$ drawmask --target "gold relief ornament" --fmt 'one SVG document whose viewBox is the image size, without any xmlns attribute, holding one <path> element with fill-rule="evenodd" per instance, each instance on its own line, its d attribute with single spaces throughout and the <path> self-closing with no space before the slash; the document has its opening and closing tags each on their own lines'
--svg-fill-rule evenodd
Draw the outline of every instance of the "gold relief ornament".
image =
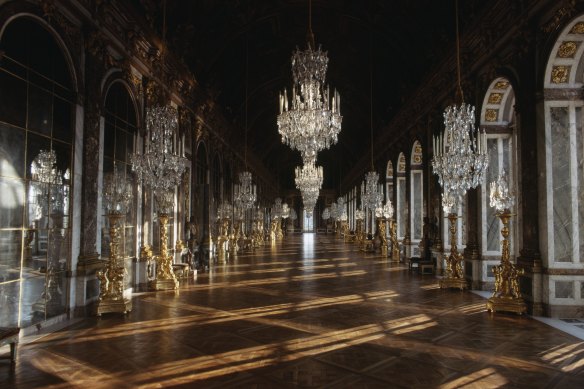
<svg viewBox="0 0 584 389">
<path fill-rule="evenodd" d="M 485 120 L 488 122 L 496 122 L 498 118 L 498 114 L 499 110 L 497 109 L 486 109 L 485 114 Z"/>
<path fill-rule="evenodd" d="M 579 45 L 579 43 L 578 42 L 570 41 L 564 41 L 560 46 L 557 53 L 558 57 L 563 58 L 574 58 L 574 56 L 576 52 Z"/>
<path fill-rule="evenodd" d="M 579 22 L 575 24 L 570 31 L 571 34 L 584 34 L 584 22 Z"/>
<path fill-rule="evenodd" d="M 495 85 L 494 89 L 500 89 L 505 90 L 509 87 L 509 83 L 510 82 L 501 80 L 502 81 L 497 81 Z"/>
<path fill-rule="evenodd" d="M 500 104 L 502 100 L 503 95 L 502 93 L 494 92 L 489 95 L 488 103 L 491 104 Z"/>
<path fill-rule="evenodd" d="M 570 72 L 570 66 L 560 65 L 556 65 L 558 66 L 553 66 L 551 74 L 551 82 L 555 84 L 567 83 L 568 81 L 569 76 Z"/>
</svg>

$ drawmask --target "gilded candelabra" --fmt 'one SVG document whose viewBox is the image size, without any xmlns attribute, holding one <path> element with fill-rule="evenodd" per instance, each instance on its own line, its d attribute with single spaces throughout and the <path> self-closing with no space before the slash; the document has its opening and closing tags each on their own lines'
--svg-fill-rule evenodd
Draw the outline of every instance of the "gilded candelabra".
<svg viewBox="0 0 584 389">
<path fill-rule="evenodd" d="M 390 238 L 392 246 L 391 255 L 391 260 L 394 262 L 399 262 L 400 260 L 400 252 L 399 243 L 397 237 L 397 224 L 395 220 L 396 219 L 391 219 L 390 224 Z"/>
<path fill-rule="evenodd" d="M 110 235 L 110 255 L 104 269 L 97 272 L 97 277 L 100 282 L 100 291 L 99 300 L 97 304 L 96 313 L 99 317 L 102 313 L 114 312 L 126 313 L 132 310 L 132 300 L 123 297 L 124 287 L 124 278 L 126 274 L 125 268 L 123 265 L 123 257 L 118 254 L 120 242 L 120 231 L 123 227 L 123 221 L 125 215 L 117 213 L 111 213 L 107 215 L 109 221 L 110 227 L 109 231 Z"/>
<path fill-rule="evenodd" d="M 358 209 L 355 214 L 356 214 L 355 219 L 356 217 L 356 242 L 359 248 L 362 248 L 365 239 L 363 227 L 363 211 L 359 209 Z"/>
<path fill-rule="evenodd" d="M 182 176 L 189 164 L 188 159 L 184 157 L 184 150 L 181 154 L 180 147 L 181 143 L 176 141 L 178 134 L 178 112 L 173 106 L 151 106 L 146 113 L 146 122 L 147 134 L 143 153 L 137 152 L 131 155 L 132 170 L 136 173 L 139 182 L 153 190 L 158 209 L 160 252 L 156 258 L 157 262 L 156 279 L 150 282 L 150 286 L 155 290 L 178 289 L 179 284 L 172 267 L 173 257 L 168 255 L 167 228 L 169 218 L 174 206 L 174 194 L 176 187 L 182 183 Z"/>
<path fill-rule="evenodd" d="M 169 213 L 159 212 L 158 217 L 160 232 L 159 231 L 160 243 L 160 254 L 155 256 L 154 259 L 157 265 L 156 270 L 156 278 L 150 282 L 150 287 L 155 290 L 165 290 L 178 289 L 179 285 L 179 282 L 173 270 L 172 263 L 173 265 L 173 256 L 169 255 L 168 250 L 168 232 L 167 232 L 169 217 Z"/>
<path fill-rule="evenodd" d="M 38 300 L 32 304 L 32 311 L 44 315 L 53 316 L 63 311 L 62 298 L 62 293 L 59 282 L 59 273 L 61 250 L 63 239 L 62 229 L 63 227 L 65 190 L 63 184 L 64 175 L 57 168 L 57 158 L 54 150 L 45 151 L 41 150 L 31 163 L 31 177 L 38 194 L 39 218 L 48 213 L 52 223 L 49 232 L 49 245 L 46 259 L 47 263 L 44 288 Z"/>
<path fill-rule="evenodd" d="M 457 229 L 456 224 L 458 217 L 456 213 L 452 212 L 448 213 L 448 217 L 450 228 L 450 244 L 451 248 L 450 253 L 446 260 L 446 264 L 445 277 L 439 281 L 440 288 L 459 288 L 462 290 L 468 288 L 468 285 L 464 277 L 462 265 L 463 256 L 458 252 L 457 245 Z"/>
<path fill-rule="evenodd" d="M 124 253 L 119 252 L 120 243 L 123 247 L 123 242 L 119 232 L 123 230 L 125 216 L 129 208 L 130 201 L 132 197 L 132 190 L 131 183 L 126 181 L 122 170 L 117 170 L 114 162 L 113 172 L 105 174 L 104 179 L 104 200 L 105 208 L 109 223 L 110 252 L 109 257 L 103 269 L 97 272 L 97 277 L 100 282 L 100 294 L 96 309 L 96 313 L 99 317 L 103 313 L 114 312 L 126 313 L 132 310 L 132 303 L 131 299 L 124 298 L 124 280 L 126 273 L 124 265 Z"/>
<path fill-rule="evenodd" d="M 386 222 L 392 218 L 394 211 L 393 206 L 390 200 L 388 200 L 385 205 L 381 206 L 381 202 L 375 210 L 375 215 L 377 219 L 378 223 L 378 234 L 380 241 L 381 256 L 387 257 L 388 253 L 388 246 L 386 230 Z"/>
<path fill-rule="evenodd" d="M 487 302 L 487 309 L 492 312 L 500 311 L 513 312 L 520 314 L 526 313 L 527 309 L 519 288 L 519 277 L 524 274 L 524 270 L 519 268 L 515 264 L 511 263 L 510 256 L 509 227 L 509 222 L 512 215 L 510 209 L 514 204 L 514 195 L 509 191 L 505 172 L 503 172 L 496 182 L 491 183 L 490 200 L 490 205 L 497 210 L 497 216 L 501 219 L 502 225 L 501 234 L 503 238 L 501 245 L 502 245 L 501 263 L 493 268 L 495 276 L 495 289 L 492 296 Z"/>
</svg>

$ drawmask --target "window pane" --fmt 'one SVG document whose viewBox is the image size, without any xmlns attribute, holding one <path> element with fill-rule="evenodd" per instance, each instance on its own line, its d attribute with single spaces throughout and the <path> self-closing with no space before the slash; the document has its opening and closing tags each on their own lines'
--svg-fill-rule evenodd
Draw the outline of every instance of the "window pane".
<svg viewBox="0 0 584 389">
<path fill-rule="evenodd" d="M 72 138 L 72 104 L 59 98 L 54 98 L 53 115 L 53 136 L 58 139 L 63 141 L 70 142 Z"/>
<path fill-rule="evenodd" d="M 25 165 L 24 160 L 25 130 L 0 123 L 0 176 L 18 178 L 24 177 Z"/>
<path fill-rule="evenodd" d="M 50 137 L 52 124 L 52 94 L 43 89 L 30 85 L 29 88 L 28 123 L 28 129 L 35 131 Z"/>
<path fill-rule="evenodd" d="M 570 144 L 568 107 L 550 108 L 551 118 L 552 188 L 553 202 L 554 256 L 553 261 L 560 262 L 571 262 L 572 258 L 572 209 L 570 169 Z"/>
<path fill-rule="evenodd" d="M 0 121 L 18 126 L 24 128 L 26 123 L 26 83 L 22 80 L 15 77 L 3 71 L 0 71 Z"/>
</svg>

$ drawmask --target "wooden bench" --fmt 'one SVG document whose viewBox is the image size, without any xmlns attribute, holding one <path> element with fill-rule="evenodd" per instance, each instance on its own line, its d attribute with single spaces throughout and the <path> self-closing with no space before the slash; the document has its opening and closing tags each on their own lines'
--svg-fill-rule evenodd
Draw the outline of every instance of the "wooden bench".
<svg viewBox="0 0 584 389">
<path fill-rule="evenodd" d="M 0 359 L 10 359 L 12 365 L 14 364 L 16 359 L 17 345 L 18 344 L 20 328 L 0 327 L 0 346 L 7 345 L 5 344 L 10 344 L 10 355 L 6 356 L 0 357 Z"/>
<path fill-rule="evenodd" d="M 434 265 L 432 261 L 422 261 L 418 263 L 418 270 L 420 274 L 434 274 Z M 429 271 L 429 272 L 427 271 L 428 269 Z"/>
</svg>

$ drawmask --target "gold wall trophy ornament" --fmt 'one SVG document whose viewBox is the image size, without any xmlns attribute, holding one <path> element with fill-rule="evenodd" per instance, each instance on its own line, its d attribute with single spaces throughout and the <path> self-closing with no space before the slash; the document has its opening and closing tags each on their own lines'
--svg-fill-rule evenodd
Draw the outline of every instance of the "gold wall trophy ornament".
<svg viewBox="0 0 584 389">
<path fill-rule="evenodd" d="M 517 267 L 518 266 L 510 261 L 509 222 L 512 215 L 510 210 L 514 204 L 514 195 L 509 191 L 505 171 L 499 177 L 497 181 L 491 183 L 490 194 L 490 205 L 495 208 L 502 223 L 501 234 L 503 238 L 501 243 L 502 247 L 501 263 L 493 267 L 493 271 L 495 275 L 495 288 L 492 297 L 487 300 L 487 310 L 491 312 L 503 311 L 523 314 L 527 312 L 527 308 L 519 289 L 519 277 L 524 274 L 524 270 Z"/>
<path fill-rule="evenodd" d="M 123 236 L 120 236 L 129 207 L 132 196 L 132 184 L 126 180 L 124 171 L 117 169 L 114 161 L 113 171 L 104 175 L 104 203 L 109 225 L 109 244 L 110 250 L 109 257 L 103 269 L 97 272 L 97 277 L 100 282 L 100 294 L 96 309 L 97 317 L 109 312 L 126 313 L 132 310 L 132 300 L 124 297 L 124 289 L 126 272 L 124 264 L 125 253 L 119 251 L 121 244 L 123 248 Z"/>
<path fill-rule="evenodd" d="M 458 217 L 457 213 L 449 212 L 448 216 L 450 227 L 450 243 L 451 249 L 450 254 L 446 259 L 446 264 L 445 277 L 439 281 L 440 288 L 458 288 L 463 290 L 469 287 L 464 277 L 462 265 L 463 257 L 457 250 L 457 231 L 456 224 Z"/>
</svg>

